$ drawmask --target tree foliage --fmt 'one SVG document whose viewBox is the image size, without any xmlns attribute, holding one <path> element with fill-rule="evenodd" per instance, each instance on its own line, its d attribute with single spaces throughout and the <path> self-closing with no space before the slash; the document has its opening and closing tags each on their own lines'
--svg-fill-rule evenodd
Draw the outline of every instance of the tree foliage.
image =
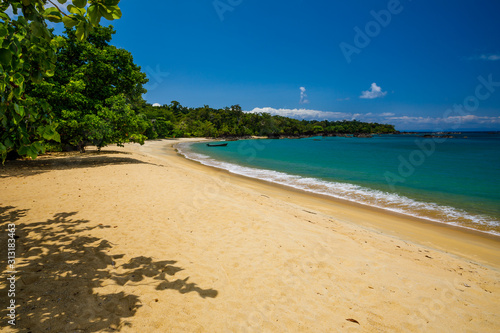
<svg viewBox="0 0 500 333">
<path fill-rule="evenodd" d="M 50 105 L 45 101 L 41 101 L 26 94 L 26 86 L 31 83 L 39 83 L 55 74 L 56 52 L 61 42 L 61 38 L 53 36 L 47 26 L 47 21 L 55 23 L 63 22 L 67 28 L 75 27 L 75 37 L 82 41 L 87 38 L 92 29 L 98 25 L 102 17 L 109 20 L 121 18 L 121 12 L 118 6 L 119 0 L 72 0 L 72 4 L 67 6 L 68 13 L 64 13 L 58 6 L 67 2 L 67 0 L 57 0 L 58 4 L 48 0 L 55 7 L 48 7 L 46 0 L 0 0 L 0 118 L 0 155 L 3 161 L 9 152 L 14 151 L 20 155 L 34 157 L 45 151 L 46 144 L 51 141 L 60 141 L 60 136 L 57 130 L 57 124 L 52 113 Z"/>
<path fill-rule="evenodd" d="M 281 116 L 273 116 L 267 113 L 253 113 L 243 112 L 239 105 L 235 105 L 221 109 L 213 109 L 206 105 L 199 108 L 185 108 L 176 101 L 172 101 L 171 104 L 155 107 L 149 104 L 143 107 L 142 111 L 151 121 L 147 133 L 148 138 L 167 137 L 234 137 L 257 136 L 268 136 L 272 137 L 287 136 L 293 137 L 319 135 L 352 134 L 374 134 L 395 133 L 394 125 L 361 122 L 356 120 L 348 121 L 315 121 L 299 120 Z"/>
<path fill-rule="evenodd" d="M 67 37 L 62 38 L 57 54 L 56 71 L 58 75 L 48 78 L 42 83 L 30 85 L 27 90 L 29 95 L 48 102 L 53 108 L 53 114 L 59 125 L 58 130 L 61 136 L 61 144 L 75 146 L 83 151 L 86 145 L 92 144 L 100 148 L 112 143 L 120 144 L 132 141 L 141 143 L 147 138 L 144 134 L 147 128 L 146 119 L 133 110 L 144 103 L 142 96 L 146 91 L 142 86 L 147 82 L 146 74 L 142 73 L 139 66 L 134 64 L 132 55 L 127 51 L 108 44 L 114 33 L 113 26 L 108 27 L 97 27 L 90 33 L 86 42 L 79 41 L 74 29 L 66 29 Z"/>
</svg>

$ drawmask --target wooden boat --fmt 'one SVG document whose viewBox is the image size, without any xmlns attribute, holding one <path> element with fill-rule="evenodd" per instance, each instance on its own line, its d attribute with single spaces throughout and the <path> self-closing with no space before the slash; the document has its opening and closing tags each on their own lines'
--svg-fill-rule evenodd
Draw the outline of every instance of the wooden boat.
<svg viewBox="0 0 500 333">
<path fill-rule="evenodd" d="M 222 147 L 227 146 L 228 143 L 214 144 L 209 144 L 208 142 L 207 146 L 212 147 Z"/>
</svg>

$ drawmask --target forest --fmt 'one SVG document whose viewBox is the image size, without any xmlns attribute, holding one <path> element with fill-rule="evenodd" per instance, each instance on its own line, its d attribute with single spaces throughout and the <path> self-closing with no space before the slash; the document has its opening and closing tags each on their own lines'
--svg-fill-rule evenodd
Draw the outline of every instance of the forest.
<svg viewBox="0 0 500 333">
<path fill-rule="evenodd" d="M 267 113 L 254 113 L 244 112 L 238 104 L 222 109 L 214 109 L 206 105 L 199 108 L 185 108 L 176 101 L 172 101 L 170 105 L 154 106 L 146 104 L 139 109 L 149 120 L 148 128 L 145 134 L 148 138 L 181 137 L 212 137 L 216 138 L 262 136 L 275 137 L 293 137 L 317 135 L 354 134 L 387 134 L 396 132 L 393 125 L 360 122 L 356 120 L 328 121 L 329 120 L 317 121 L 299 120 L 281 116 L 273 116 Z"/>
</svg>

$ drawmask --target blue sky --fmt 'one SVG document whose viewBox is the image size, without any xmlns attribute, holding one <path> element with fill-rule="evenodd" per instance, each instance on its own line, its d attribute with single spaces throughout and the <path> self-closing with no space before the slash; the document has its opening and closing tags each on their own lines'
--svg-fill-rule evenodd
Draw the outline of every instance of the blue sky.
<svg viewBox="0 0 500 333">
<path fill-rule="evenodd" d="M 261 111 L 308 119 L 354 119 L 391 123 L 401 130 L 431 130 L 500 129 L 500 1 L 486 0 L 465 1 L 393 0 L 376 1 L 230 0 L 160 0 L 142 1 L 122 0 L 120 4 L 124 17 L 112 23 L 117 31 L 113 45 L 129 50 L 150 79 L 145 97 L 149 103 L 169 104 L 173 99 L 191 108 L 206 105 L 216 108 L 240 104 L 245 111 Z"/>
</svg>

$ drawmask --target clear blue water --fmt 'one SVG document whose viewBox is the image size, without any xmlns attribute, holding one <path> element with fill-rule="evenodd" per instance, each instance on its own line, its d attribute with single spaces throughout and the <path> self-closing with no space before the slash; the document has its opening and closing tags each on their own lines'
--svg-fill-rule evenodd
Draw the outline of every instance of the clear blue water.
<svg viewBox="0 0 500 333">
<path fill-rule="evenodd" d="M 341 137 L 268 140 L 244 140 L 228 142 L 227 147 L 207 147 L 205 143 L 181 144 L 178 148 L 186 157 L 239 174 L 278 183 L 313 192 L 353 201 L 435 221 L 469 228 L 500 235 L 500 134 L 465 133 L 449 139 L 426 138 L 416 135 L 387 135 L 370 138 L 345 138 Z"/>
</svg>

